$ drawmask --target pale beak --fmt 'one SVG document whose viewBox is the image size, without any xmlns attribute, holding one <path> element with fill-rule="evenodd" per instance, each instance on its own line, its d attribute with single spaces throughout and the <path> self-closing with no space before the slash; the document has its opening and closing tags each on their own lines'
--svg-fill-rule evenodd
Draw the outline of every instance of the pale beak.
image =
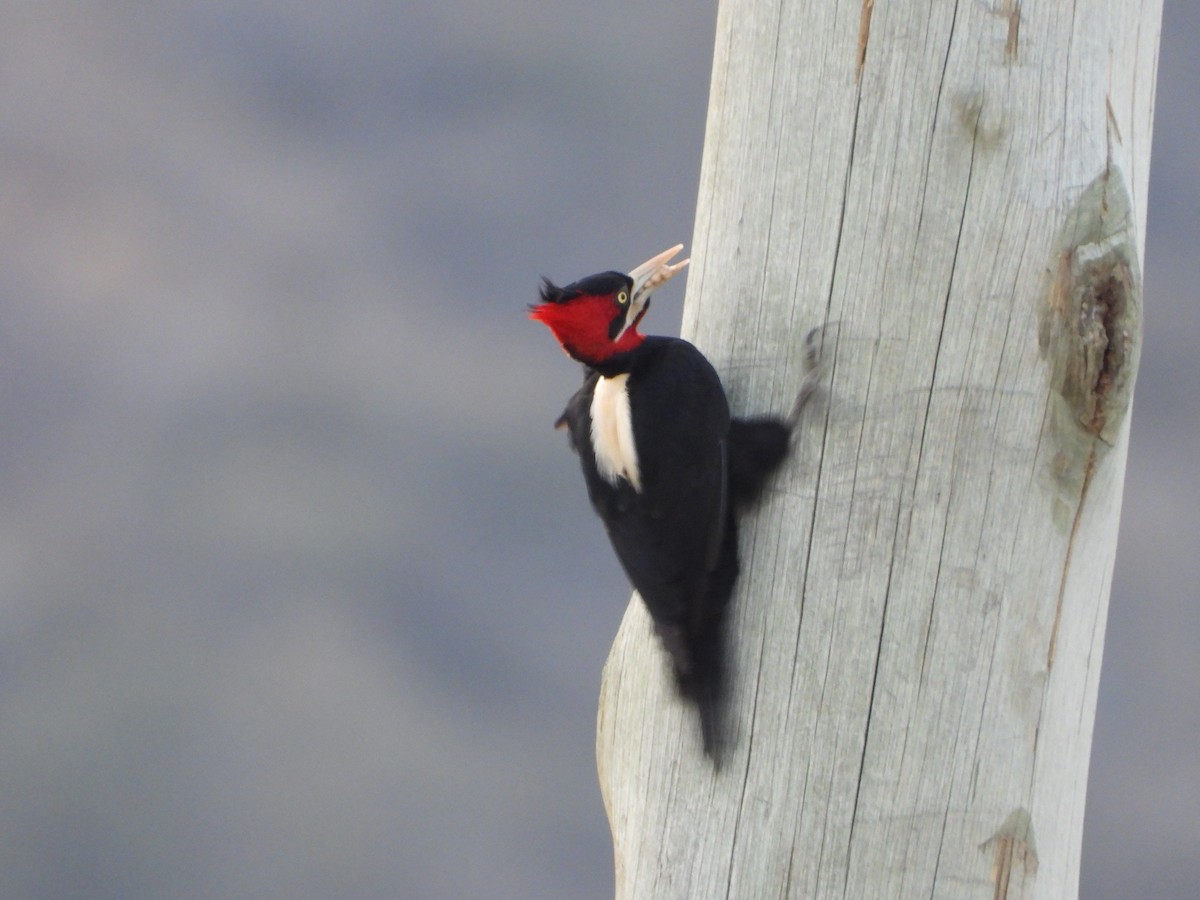
<svg viewBox="0 0 1200 900">
<path fill-rule="evenodd" d="M 678 244 L 641 264 L 627 274 L 634 281 L 631 302 L 631 312 L 636 315 L 654 290 L 667 282 L 678 272 L 688 265 L 690 259 L 685 259 L 677 263 L 672 264 L 668 261 L 683 249 L 683 244 Z"/>
<path fill-rule="evenodd" d="M 649 303 L 651 294 L 659 287 L 664 284 L 689 263 L 689 258 L 674 264 L 667 262 L 682 250 L 683 244 L 678 244 L 641 264 L 628 273 L 633 282 L 631 297 L 624 321 L 624 325 L 613 341 L 619 340 L 629 328 L 636 326 Z"/>
</svg>

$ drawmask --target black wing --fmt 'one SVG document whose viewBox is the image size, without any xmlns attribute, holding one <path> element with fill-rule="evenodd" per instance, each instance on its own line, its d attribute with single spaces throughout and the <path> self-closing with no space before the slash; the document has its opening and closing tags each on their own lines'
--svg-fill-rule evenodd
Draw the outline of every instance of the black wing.
<svg viewBox="0 0 1200 900">
<path fill-rule="evenodd" d="M 650 612 L 661 641 L 671 657 L 679 690 L 699 704 L 706 750 L 715 757 L 723 673 L 723 625 L 725 612 L 737 573 L 737 539 L 728 494 L 727 434 L 731 425 L 726 399 L 717 373 L 699 351 L 683 340 L 648 337 L 629 376 L 628 386 L 641 486 L 640 492 L 623 479 L 612 485 L 598 473 L 592 448 L 590 406 L 598 375 L 589 372 L 581 389 L 571 399 L 559 422 L 568 426 L 573 446 L 579 454 L 591 502 L 604 524 L 620 563 Z"/>
<path fill-rule="evenodd" d="M 641 356 L 629 379 L 633 431 L 642 488 L 609 510 L 598 510 L 605 520 L 617 555 L 658 623 L 685 623 L 694 616 L 722 539 L 726 505 L 725 442 L 729 427 L 728 405 L 718 375 L 701 353 L 684 340 L 659 339 Z"/>
</svg>

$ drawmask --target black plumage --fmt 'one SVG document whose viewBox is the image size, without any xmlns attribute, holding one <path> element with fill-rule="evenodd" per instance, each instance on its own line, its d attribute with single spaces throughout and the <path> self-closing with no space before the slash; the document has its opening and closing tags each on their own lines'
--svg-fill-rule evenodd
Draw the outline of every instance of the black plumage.
<svg viewBox="0 0 1200 900">
<path fill-rule="evenodd" d="M 815 333 L 809 334 L 805 381 L 788 417 L 732 418 L 719 376 L 700 351 L 683 339 L 642 335 L 637 328 L 650 304 L 650 294 L 688 264 L 669 262 L 681 245 L 644 262 L 627 275 L 613 271 L 593 275 L 561 288 L 545 279 L 530 317 L 549 326 L 566 353 L 585 365 L 585 380 L 556 424 L 566 427 L 580 459 L 590 501 L 603 522 L 617 557 L 651 615 L 658 636 L 669 655 L 678 692 L 698 705 L 705 751 L 718 763 L 725 740 L 724 703 L 728 683 L 725 622 L 738 568 L 737 513 L 758 499 L 768 478 L 786 456 L 799 411 L 815 385 Z"/>
<path fill-rule="evenodd" d="M 671 658 L 675 682 L 681 694 L 698 704 L 706 753 L 717 759 L 723 742 L 723 709 L 726 684 L 725 624 L 728 605 L 739 570 L 736 513 L 759 497 L 766 480 L 787 455 L 791 430 L 790 422 L 777 418 L 732 419 L 720 379 L 708 360 L 686 340 L 648 336 L 611 375 L 625 374 L 641 491 L 623 477 L 613 483 L 600 473 L 593 444 L 591 406 L 600 373 L 589 369 L 582 388 L 572 397 L 558 423 L 566 426 L 579 455 L 590 501 L 603 522 L 620 563 L 652 616 L 657 634 Z"/>
</svg>

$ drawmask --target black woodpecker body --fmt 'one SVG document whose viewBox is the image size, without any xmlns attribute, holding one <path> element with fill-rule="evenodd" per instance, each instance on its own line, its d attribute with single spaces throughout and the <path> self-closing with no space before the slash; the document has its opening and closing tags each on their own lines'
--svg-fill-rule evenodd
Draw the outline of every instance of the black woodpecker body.
<svg viewBox="0 0 1200 900">
<path fill-rule="evenodd" d="M 731 418 L 720 378 L 706 358 L 687 340 L 641 335 L 637 329 L 654 291 L 687 264 L 667 262 L 682 249 L 677 245 L 626 274 L 606 271 L 560 288 L 546 280 L 530 316 L 549 326 L 567 354 L 586 365 L 585 380 L 556 424 L 566 427 L 580 459 L 590 501 L 603 522 L 619 561 L 652 616 L 658 636 L 670 656 L 678 691 L 698 705 L 705 751 L 719 762 L 725 677 L 724 626 L 729 601 L 738 572 L 738 546 L 735 513 L 757 499 L 767 478 L 786 457 L 796 417 L 811 388 L 809 379 L 789 417 Z"/>
</svg>

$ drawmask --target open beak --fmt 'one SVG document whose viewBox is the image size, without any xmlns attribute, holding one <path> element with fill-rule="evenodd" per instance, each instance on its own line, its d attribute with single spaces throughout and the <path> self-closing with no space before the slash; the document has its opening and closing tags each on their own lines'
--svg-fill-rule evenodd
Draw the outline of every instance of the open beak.
<svg viewBox="0 0 1200 900">
<path fill-rule="evenodd" d="M 670 259 L 679 253 L 683 247 L 681 243 L 640 264 L 627 274 L 633 280 L 632 295 L 624 320 L 624 324 L 619 333 L 612 338 L 616 342 L 631 328 L 636 328 L 648 306 L 651 294 L 659 287 L 668 281 L 679 271 L 686 267 L 690 260 L 686 259 L 674 264 L 669 263 Z"/>
<path fill-rule="evenodd" d="M 641 310 L 652 293 L 669 280 L 678 272 L 688 265 L 690 259 L 685 259 L 677 263 L 672 264 L 668 261 L 683 249 L 683 244 L 678 244 L 641 264 L 628 273 L 633 282 L 631 305 L 631 313 L 636 316 Z"/>
</svg>

